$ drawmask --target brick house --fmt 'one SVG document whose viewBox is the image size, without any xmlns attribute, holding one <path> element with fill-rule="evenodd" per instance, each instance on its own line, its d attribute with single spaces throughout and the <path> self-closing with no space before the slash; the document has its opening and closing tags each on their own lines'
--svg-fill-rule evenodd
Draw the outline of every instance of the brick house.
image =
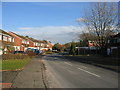
<svg viewBox="0 0 120 90">
<path fill-rule="evenodd" d="M 23 36 L 21 36 L 12 32 L 7 32 L 14 37 L 14 45 L 15 51 L 25 51 L 29 46 L 29 40 L 27 39 Z"/>
<path fill-rule="evenodd" d="M 100 47 L 99 43 L 96 41 L 88 41 L 88 47 Z"/>
<path fill-rule="evenodd" d="M 6 32 L 1 30 L 1 32 L 4 32 L 4 34 L 2 33 L 0 33 L 0 40 L 2 41 L 2 45 L 4 43 L 6 43 L 7 46 L 11 46 L 7 43 L 11 43 L 13 48 L 14 48 L 14 51 L 24 51 L 28 48 L 39 49 L 37 50 L 47 51 L 48 49 L 52 50 L 52 46 L 54 46 L 49 42 L 45 40 L 41 41 L 30 37 L 25 36 L 27 37 L 19 35 L 13 32 Z"/>
<path fill-rule="evenodd" d="M 40 50 L 40 41 L 38 40 L 33 40 L 34 44 L 34 48 L 35 48 L 39 50 Z"/>
<path fill-rule="evenodd" d="M 28 49 L 29 48 L 34 48 L 34 42 L 28 38 L 26 38 L 28 42 L 29 41 Z"/>
<path fill-rule="evenodd" d="M 53 45 L 49 42 L 45 40 L 41 41 L 33 38 L 27 37 L 26 37 L 29 41 L 29 47 L 27 48 L 32 48 L 37 49 L 43 51 L 47 51 L 48 49 L 52 50 Z"/>
<path fill-rule="evenodd" d="M 120 55 L 120 33 L 117 34 L 108 38 L 107 42 L 107 46 L 110 50 L 110 54 L 113 56 L 119 56 L 120 57 L 119 53 Z"/>
<path fill-rule="evenodd" d="M 48 45 L 49 45 L 49 49 L 52 51 L 53 44 L 49 42 Z"/>
<path fill-rule="evenodd" d="M 40 41 L 33 38 L 27 37 L 26 38 L 29 42 L 29 47 L 28 48 L 38 49 L 39 51 L 40 47 Z"/>
<path fill-rule="evenodd" d="M 40 50 L 45 51 L 49 50 L 48 49 L 52 50 L 52 44 L 49 44 L 51 43 L 45 40 L 41 41 L 40 42 Z"/>
<path fill-rule="evenodd" d="M 0 44 L 1 42 L 0 49 L 0 55 L 4 53 L 6 54 L 7 52 L 11 52 L 14 48 L 13 49 L 14 41 L 14 37 L 6 32 L 0 29 Z"/>
</svg>

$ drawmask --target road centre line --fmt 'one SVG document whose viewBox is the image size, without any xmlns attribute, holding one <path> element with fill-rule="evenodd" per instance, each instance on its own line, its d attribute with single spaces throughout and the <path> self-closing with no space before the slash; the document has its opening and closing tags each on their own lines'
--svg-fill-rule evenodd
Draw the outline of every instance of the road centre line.
<svg viewBox="0 0 120 90">
<path fill-rule="evenodd" d="M 102 77 L 96 74 L 83 69 L 79 68 L 78 69 L 80 70 L 88 73 L 97 77 Z"/>
<path fill-rule="evenodd" d="M 73 65 L 67 62 L 64 62 L 64 63 L 69 65 L 71 66 Z"/>
<path fill-rule="evenodd" d="M 80 65 L 81 68 L 88 68 L 86 66 Z M 67 62 L 63 62 L 65 63 L 71 66 L 73 65 Z M 78 66 L 79 66 L 79 65 L 78 64 Z"/>
<path fill-rule="evenodd" d="M 88 68 L 85 66 L 81 66 L 79 67 Z"/>
<path fill-rule="evenodd" d="M 97 77 L 102 77 L 96 74 L 83 69 L 81 68 L 83 67 L 84 68 L 88 68 L 84 66 L 80 66 L 82 67 L 80 68 L 78 68 L 78 69 L 87 73 L 93 75 Z M 68 65 L 73 66 L 73 65 L 67 62 L 63 62 Z"/>
</svg>

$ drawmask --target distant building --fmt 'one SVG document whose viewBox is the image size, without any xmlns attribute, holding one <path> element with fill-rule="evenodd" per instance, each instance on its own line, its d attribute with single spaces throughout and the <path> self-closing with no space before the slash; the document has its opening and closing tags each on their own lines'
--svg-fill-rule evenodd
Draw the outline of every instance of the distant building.
<svg viewBox="0 0 120 90">
<path fill-rule="evenodd" d="M 49 42 L 45 40 L 41 41 L 40 42 L 40 50 L 44 51 L 51 50 L 52 50 L 53 45 Z"/>
<path fill-rule="evenodd" d="M 118 33 L 118 34 L 110 37 L 108 41 L 109 46 L 112 47 L 120 47 L 120 33 Z"/>
<path fill-rule="evenodd" d="M 110 48 L 110 54 L 114 56 L 120 56 L 119 53 L 120 55 L 120 33 L 117 33 L 119 34 L 109 37 L 108 42 L 108 48 Z"/>
<path fill-rule="evenodd" d="M 49 49 L 52 50 L 53 44 L 49 42 L 48 45 L 49 45 Z"/>
</svg>

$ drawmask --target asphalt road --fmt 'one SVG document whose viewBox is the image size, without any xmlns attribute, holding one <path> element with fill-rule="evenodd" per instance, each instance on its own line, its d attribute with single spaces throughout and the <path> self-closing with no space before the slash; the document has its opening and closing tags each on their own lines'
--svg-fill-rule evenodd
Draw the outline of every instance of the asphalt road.
<svg viewBox="0 0 120 90">
<path fill-rule="evenodd" d="M 46 68 L 46 73 L 50 89 L 51 88 L 118 88 L 118 73 L 102 68 L 94 66 L 89 64 L 81 63 L 76 62 L 72 60 L 72 61 L 65 59 L 59 58 L 62 57 L 61 55 L 57 54 L 53 54 L 51 55 L 45 55 L 43 58 L 44 63 Z"/>
</svg>

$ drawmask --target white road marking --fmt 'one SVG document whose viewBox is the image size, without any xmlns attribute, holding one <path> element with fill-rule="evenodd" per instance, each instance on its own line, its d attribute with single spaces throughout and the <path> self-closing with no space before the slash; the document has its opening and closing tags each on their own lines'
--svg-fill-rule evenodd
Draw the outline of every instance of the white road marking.
<svg viewBox="0 0 120 90">
<path fill-rule="evenodd" d="M 79 68 L 78 69 L 88 73 L 95 76 L 100 77 L 102 77 L 96 74 L 83 69 Z"/>
<path fill-rule="evenodd" d="M 71 66 L 73 65 L 67 62 L 64 62 L 64 63 L 69 65 Z"/>
<path fill-rule="evenodd" d="M 57 60 L 59 58 L 54 58 L 54 60 Z"/>
<path fill-rule="evenodd" d="M 85 66 L 81 66 L 79 67 L 88 68 Z"/>
</svg>

